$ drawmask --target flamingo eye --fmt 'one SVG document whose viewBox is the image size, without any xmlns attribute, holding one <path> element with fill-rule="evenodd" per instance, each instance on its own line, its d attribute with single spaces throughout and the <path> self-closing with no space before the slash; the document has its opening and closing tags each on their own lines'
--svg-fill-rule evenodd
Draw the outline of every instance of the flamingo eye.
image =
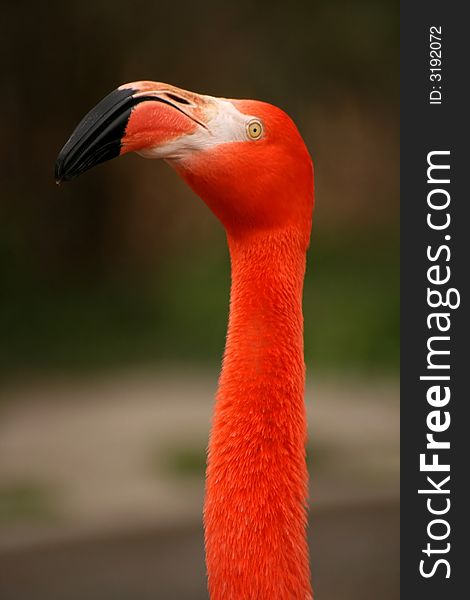
<svg viewBox="0 0 470 600">
<path fill-rule="evenodd" d="M 251 120 L 247 125 L 247 133 L 250 139 L 255 140 L 259 139 L 261 136 L 263 132 L 263 127 L 260 121 L 256 120 Z"/>
</svg>

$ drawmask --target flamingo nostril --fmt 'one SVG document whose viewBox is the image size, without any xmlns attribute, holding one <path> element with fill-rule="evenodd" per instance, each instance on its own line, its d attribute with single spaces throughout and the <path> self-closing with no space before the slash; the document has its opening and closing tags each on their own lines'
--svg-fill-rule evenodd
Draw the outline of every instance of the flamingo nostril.
<svg viewBox="0 0 470 600">
<path fill-rule="evenodd" d="M 190 105 L 191 103 L 187 100 L 186 99 L 176 95 L 176 94 L 171 93 L 167 92 L 165 95 L 171 100 L 172 100 L 178 103 L 186 105 Z"/>
</svg>

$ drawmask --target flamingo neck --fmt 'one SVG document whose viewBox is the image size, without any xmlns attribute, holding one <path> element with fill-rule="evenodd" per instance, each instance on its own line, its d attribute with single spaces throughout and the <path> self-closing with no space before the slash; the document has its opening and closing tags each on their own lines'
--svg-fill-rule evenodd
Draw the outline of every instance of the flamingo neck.
<svg viewBox="0 0 470 600">
<path fill-rule="evenodd" d="M 205 510 L 206 558 L 211 600 L 308 600 L 312 598 L 306 536 L 306 503 L 308 479 L 305 458 L 306 422 L 304 399 L 303 320 L 301 307 L 306 245 L 293 230 L 258 234 L 248 239 L 228 238 L 232 265 L 232 282 L 228 334 L 209 447 Z"/>
</svg>

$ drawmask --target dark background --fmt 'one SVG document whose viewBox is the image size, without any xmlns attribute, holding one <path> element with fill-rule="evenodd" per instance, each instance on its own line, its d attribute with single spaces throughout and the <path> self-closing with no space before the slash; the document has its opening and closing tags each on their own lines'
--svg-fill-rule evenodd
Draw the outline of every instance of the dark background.
<svg viewBox="0 0 470 600">
<path fill-rule="evenodd" d="M 20 2 L 7 4 L 2 35 L 2 138 L 0 143 L 2 178 L 0 265 L 2 292 L 0 303 L 0 368 L 4 375 L 31 369 L 67 369 L 159 360 L 217 361 L 223 348 L 229 281 L 227 253 L 222 227 L 166 165 L 132 156 L 100 167 L 76 182 L 56 188 L 52 177 L 56 155 L 81 117 L 103 96 L 124 82 L 142 79 L 162 80 L 194 91 L 227 97 L 258 98 L 280 105 L 294 117 L 313 155 L 316 171 L 316 211 L 305 293 L 306 359 L 318 368 L 395 371 L 398 363 L 398 16 L 396 2 L 292 2 L 239 2 L 224 6 L 210 0 L 200 3 L 142 2 L 52 2 L 46 5 Z"/>
<path fill-rule="evenodd" d="M 402 500 L 401 523 L 402 540 L 401 553 L 401 597 L 405 600 L 425 597 L 429 600 L 458 597 L 466 579 L 466 533 L 468 529 L 468 518 L 465 512 L 468 505 L 467 464 L 467 403 L 461 400 L 467 396 L 468 352 L 468 311 L 465 300 L 469 297 L 468 256 L 468 135 L 463 124 L 467 122 L 468 104 L 464 91 L 465 81 L 462 68 L 466 53 L 466 22 L 461 7 L 445 5 L 435 0 L 403 4 L 401 14 L 401 76 L 402 86 L 401 109 L 401 196 L 402 208 L 401 235 L 402 268 L 401 369 L 401 496 Z M 443 244 L 450 244 L 450 262 L 440 262 L 441 270 L 450 269 L 450 281 L 440 289 L 456 288 L 460 293 L 461 305 L 453 311 L 440 306 L 437 311 L 448 311 L 452 326 L 444 335 L 450 336 L 445 348 L 451 352 L 441 364 L 450 364 L 450 371 L 439 371 L 440 375 L 450 375 L 450 382 L 419 381 L 419 376 L 438 375 L 428 368 L 428 341 L 437 331 L 428 327 L 427 316 L 436 311 L 427 304 L 427 288 L 437 288 L 428 279 L 428 270 L 431 264 L 427 257 L 427 247 L 436 248 Z M 439 452 L 439 463 L 450 463 L 450 473 L 419 471 L 419 455 L 427 452 L 427 416 L 433 409 L 426 399 L 427 389 L 439 383 L 449 386 L 451 395 L 449 403 L 443 410 L 449 411 L 451 422 L 449 429 L 441 433 L 441 439 L 450 442 L 450 449 Z M 437 507 L 437 496 L 418 494 L 417 490 L 430 490 L 429 475 L 438 485 L 448 474 L 451 479 L 445 489 L 450 489 L 450 511 L 440 516 L 450 524 L 450 536 L 437 542 L 428 535 L 428 525 L 439 516 L 430 513 L 427 504 L 429 497 L 432 509 Z M 427 102 L 433 84 L 430 80 L 430 26 L 440 26 L 442 34 L 442 104 L 432 106 Z M 448 210 L 451 221 L 448 229 L 439 231 L 431 229 L 427 224 L 428 207 L 427 196 L 431 189 L 442 188 L 450 192 L 451 202 Z M 432 185 L 427 183 L 428 153 L 436 150 L 449 150 L 450 184 Z M 419 572 L 420 561 L 424 559 L 423 570 L 429 573 L 439 558 L 449 561 L 451 573 L 447 580 L 445 564 L 439 564 L 433 577 L 424 579 Z M 429 557 L 423 554 L 429 544 L 434 553 Z M 434 524 L 429 530 L 436 536 Z"/>
<path fill-rule="evenodd" d="M 314 477 L 313 554 L 316 588 L 324 599 L 398 598 L 397 382 L 399 357 L 399 18 L 397 1 L 215 2 L 71 1 L 42 3 L 3 2 L 0 44 L 1 92 L 0 309 L 0 490 L 0 558 L 8 567 L 0 578 L 0 591 L 6 599 L 39 598 L 203 598 L 204 588 L 200 519 L 207 417 L 196 438 L 182 427 L 169 449 L 144 448 L 153 462 L 166 461 L 173 492 L 192 499 L 193 512 L 175 507 L 174 521 L 166 523 L 156 499 L 154 513 L 149 513 L 139 488 L 128 484 L 119 510 L 111 507 L 120 495 L 105 491 L 111 467 L 92 475 L 102 456 L 116 457 L 116 473 L 129 454 L 124 437 L 148 394 L 165 409 L 169 425 L 174 406 L 176 422 L 188 414 L 187 400 L 206 398 L 208 414 L 223 346 L 228 312 L 229 264 L 223 227 L 166 164 L 130 156 L 100 166 L 74 182 L 56 187 L 53 177 L 55 157 L 77 123 L 98 100 L 122 83 L 146 78 L 217 96 L 261 99 L 279 105 L 294 118 L 312 154 L 315 166 L 316 206 L 304 296 L 305 350 L 309 379 L 307 406 L 313 424 L 309 453 Z M 185 556 L 189 588 L 183 588 L 177 556 Z M 95 430 L 112 426 L 124 405 L 123 422 L 109 433 Z M 160 485 L 166 476 L 152 466 L 152 485 Z M 155 417 L 150 409 L 136 431 Z M 96 493 L 81 497 L 97 483 Z"/>
</svg>

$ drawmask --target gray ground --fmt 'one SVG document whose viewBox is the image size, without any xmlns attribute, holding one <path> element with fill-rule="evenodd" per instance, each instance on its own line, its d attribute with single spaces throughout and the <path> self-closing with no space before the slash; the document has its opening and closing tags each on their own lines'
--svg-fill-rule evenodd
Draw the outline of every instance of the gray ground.
<svg viewBox="0 0 470 600">
<path fill-rule="evenodd" d="M 209 426 L 216 376 L 187 371 L 163 374 L 136 373 L 84 381 L 18 383 L 3 390 L 3 402 L 0 406 L 0 599 L 5 600 L 99 600 L 205 599 L 202 529 L 200 523 L 203 494 L 202 462 Z M 310 537 L 316 598 L 327 600 L 398 599 L 398 387 L 391 382 L 335 381 L 309 382 L 306 398 L 310 425 L 311 491 Z"/>
</svg>

